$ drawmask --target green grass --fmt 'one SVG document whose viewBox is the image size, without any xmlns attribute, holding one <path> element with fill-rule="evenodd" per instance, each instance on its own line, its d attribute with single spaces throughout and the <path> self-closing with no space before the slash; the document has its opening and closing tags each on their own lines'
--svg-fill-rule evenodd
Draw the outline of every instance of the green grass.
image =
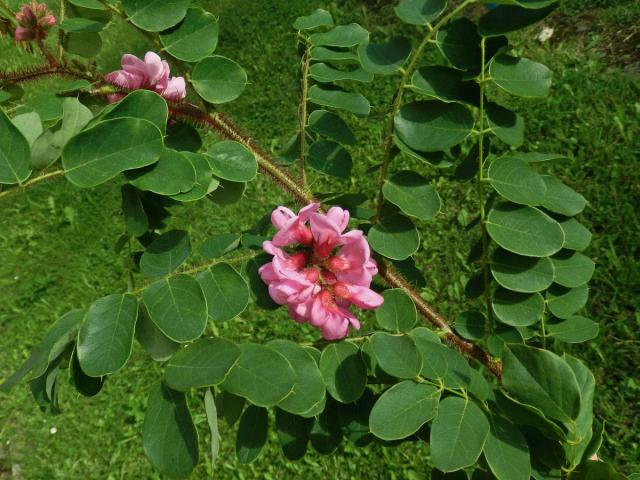
<svg viewBox="0 0 640 480">
<path fill-rule="evenodd" d="M 594 241 L 588 252 L 598 264 L 586 313 L 602 325 L 599 339 L 572 349 L 587 361 L 599 380 L 595 415 L 608 423 L 602 455 L 630 473 L 640 466 L 640 408 L 637 401 L 640 383 L 633 375 L 640 370 L 638 284 L 640 173 L 636 160 L 640 150 L 640 81 L 596 48 L 584 49 L 585 44 L 598 46 L 599 35 L 586 33 L 541 45 L 524 36 L 514 40 L 521 52 L 550 66 L 556 75 L 551 98 L 533 102 L 511 102 L 527 121 L 527 142 L 523 149 L 567 153 L 571 158 L 551 168 L 591 202 L 582 219 L 594 231 Z M 123 229 L 119 211 L 119 182 L 83 191 L 63 182 L 51 182 L 1 200 L 0 236 L 0 379 L 17 368 L 50 323 L 61 313 L 127 287 L 124 260 L 113 252 L 113 245 Z M 10 396 L 0 397 L 0 478 L 10 478 L 10 465 L 19 465 L 25 479 L 114 478 L 158 478 L 142 453 L 140 433 L 148 389 L 161 372 L 138 347 L 124 371 L 110 377 L 100 395 L 91 399 L 81 398 L 68 387 L 62 390 L 63 415 L 52 417 L 40 413 L 25 384 L 15 388 Z M 399 31 L 411 34 L 412 30 L 399 26 L 383 2 L 341 2 L 247 0 L 240 9 L 236 0 L 199 2 L 221 18 L 220 52 L 245 66 L 251 83 L 242 97 L 224 108 L 267 149 L 278 149 L 295 130 L 298 90 L 296 41 L 290 26 L 294 18 L 324 4 L 341 24 L 358 20 L 379 39 Z M 285 462 L 273 436 L 259 460 L 249 466 L 239 466 L 234 453 L 235 430 L 222 427 L 222 451 L 214 470 L 206 462 L 208 435 L 200 396 L 189 398 L 201 434 L 203 459 L 194 477 L 239 478 L 424 478 L 428 473 L 425 444 L 406 444 L 392 450 L 378 446 L 360 450 L 344 442 L 339 452 L 325 458 L 313 452 L 297 463 Z M 470 272 L 463 257 L 474 239 L 462 229 L 477 209 L 471 189 L 440 181 L 444 212 L 436 221 L 421 226 L 423 248 L 416 260 L 427 276 L 428 285 L 422 294 L 451 319 L 467 305 L 462 292 Z M 288 199 L 262 177 L 251 184 L 242 203 L 224 210 L 207 201 L 175 208 L 171 226 L 189 230 L 196 245 L 212 233 L 235 232 L 248 228 L 273 206 Z M 382 133 L 378 121 L 393 90 L 391 81 L 380 80 L 364 90 L 374 108 L 372 119 L 352 120 L 360 138 L 352 153 L 356 164 L 355 180 L 339 185 L 341 192 L 366 188 L 373 197 L 373 181 L 364 171 L 379 161 Z M 223 332 L 237 339 L 260 341 L 271 337 L 310 338 L 310 329 L 302 331 L 281 312 L 270 314 L 251 308 Z M 123 42 L 133 42 L 133 53 L 141 54 L 147 49 L 144 38 L 124 25 L 114 25 L 97 64 L 104 70 L 117 66 Z M 33 56 L 11 53 L 0 58 L 0 68 L 37 62 Z M 312 174 L 313 188 L 325 192 L 331 183 Z M 638 8 L 639 2 L 618 2 L 610 9 Z M 568 15 L 588 3 L 573 1 L 565 7 Z M 14 52 L 5 36 L 0 43 L 3 52 Z M 615 21 L 605 22 L 604 28 L 615 28 Z M 418 166 L 426 176 L 437 173 Z"/>
</svg>

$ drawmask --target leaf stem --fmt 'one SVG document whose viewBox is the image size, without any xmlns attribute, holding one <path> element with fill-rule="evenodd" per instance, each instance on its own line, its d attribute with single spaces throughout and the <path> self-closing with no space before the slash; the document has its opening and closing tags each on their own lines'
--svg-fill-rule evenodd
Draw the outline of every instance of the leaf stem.
<svg viewBox="0 0 640 480">
<path fill-rule="evenodd" d="M 233 264 L 234 263 L 241 263 L 250 260 L 259 255 L 261 251 L 252 252 L 252 253 L 225 259 L 226 258 L 217 258 L 211 261 L 185 270 L 173 272 L 163 277 L 166 279 L 182 274 L 187 275 L 192 275 L 208 269 L 212 266 L 221 263 Z M 133 295 L 138 295 L 150 284 L 148 283 L 136 289 L 128 292 Z"/>
<path fill-rule="evenodd" d="M 484 294 L 490 333 L 494 331 L 494 323 L 489 284 L 490 278 L 488 253 L 489 247 L 489 242 L 486 227 L 485 197 L 484 192 L 484 184 L 485 180 L 484 175 L 484 141 L 485 131 L 484 127 L 485 105 L 484 99 L 485 89 L 485 64 L 486 58 L 485 37 L 482 37 L 481 44 L 481 69 L 479 83 L 480 94 L 479 105 L 479 118 L 478 147 L 478 173 L 477 190 L 480 213 L 480 224 L 482 240 L 482 261 Z"/>
<path fill-rule="evenodd" d="M 393 144 L 394 128 L 394 120 L 402 104 L 403 96 L 411 77 L 417 66 L 423 51 L 426 46 L 432 39 L 443 25 L 447 23 L 450 19 L 476 0 L 466 0 L 446 15 L 433 26 L 428 25 L 428 31 L 419 45 L 411 54 L 407 68 L 402 71 L 402 75 L 391 106 L 388 113 L 387 132 L 388 132 L 383 145 L 384 154 L 379 176 L 376 203 L 376 214 L 373 220 L 378 221 L 380 217 L 384 198 L 382 192 L 382 188 L 388 173 L 388 168 L 391 158 Z"/>
<path fill-rule="evenodd" d="M 60 169 L 41 175 L 35 177 L 13 188 L 7 189 L 9 190 L 0 191 L 0 198 L 4 197 L 16 192 L 21 191 L 33 185 L 55 177 L 60 176 L 64 174 L 64 170 Z"/>
<path fill-rule="evenodd" d="M 300 136 L 300 152 L 298 161 L 299 171 L 302 187 L 305 188 L 307 183 L 306 178 L 305 165 L 306 143 L 307 110 L 308 81 L 308 77 L 310 65 L 310 46 L 306 37 L 301 37 L 304 39 L 305 47 L 305 52 L 303 58 L 303 64 L 301 82 L 301 96 L 299 110 Z"/>
</svg>

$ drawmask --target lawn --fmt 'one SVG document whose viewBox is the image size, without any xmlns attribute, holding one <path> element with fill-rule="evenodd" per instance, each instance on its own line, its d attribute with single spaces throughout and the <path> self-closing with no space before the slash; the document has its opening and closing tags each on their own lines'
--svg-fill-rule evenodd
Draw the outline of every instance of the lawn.
<svg viewBox="0 0 640 480">
<path fill-rule="evenodd" d="M 554 85 L 549 99 L 511 103 L 526 118 L 527 138 L 523 150 L 564 153 L 570 157 L 553 165 L 554 172 L 590 200 L 582 220 L 595 234 L 588 253 L 597 263 L 586 314 L 601 324 L 599 338 L 572 349 L 592 367 L 597 379 L 596 418 L 607 423 L 602 455 L 628 473 L 640 470 L 640 348 L 639 268 L 640 144 L 640 40 L 635 23 L 640 13 L 640 1 L 607 1 L 569 0 L 544 23 L 555 28 L 554 35 L 544 45 L 535 39 L 539 25 L 513 40 L 519 52 L 548 65 L 554 71 Z M 120 212 L 120 185 L 117 180 L 92 190 L 80 190 L 63 181 L 52 181 L 0 200 L 0 380 L 19 366 L 50 323 L 61 313 L 127 287 L 124 258 L 114 253 L 114 244 L 124 229 Z M 10 396 L 0 396 L 0 478 L 51 479 L 90 478 L 102 479 L 159 478 L 143 455 L 140 433 L 148 389 L 161 373 L 137 344 L 127 368 L 109 378 L 101 394 L 88 400 L 66 388 L 61 392 L 62 415 L 52 417 L 41 414 L 25 384 L 15 388 Z M 250 83 L 243 96 L 223 109 L 268 150 L 277 151 L 295 131 L 298 96 L 298 58 L 291 23 L 297 17 L 321 6 L 330 10 L 339 23 L 359 22 L 379 40 L 397 33 L 416 35 L 398 23 L 386 1 L 250 0 L 235 0 L 196 1 L 220 18 L 220 41 L 217 52 L 238 61 L 247 71 Z M 311 452 L 298 463 L 285 462 L 274 434 L 260 458 L 247 467 L 239 464 L 234 455 L 235 429 L 222 426 L 222 450 L 215 467 L 202 460 L 193 478 L 241 478 L 424 478 L 428 474 L 426 445 L 409 443 L 393 449 L 376 446 L 361 449 L 344 442 L 337 453 L 326 457 Z M 428 280 L 423 295 L 451 319 L 467 304 L 462 291 L 470 273 L 463 258 L 472 242 L 463 227 L 476 207 L 460 186 L 442 181 L 439 188 L 444 211 L 435 221 L 421 225 L 422 247 L 417 259 Z M 243 201 L 224 211 L 209 201 L 174 208 L 171 227 L 188 229 L 196 246 L 211 234 L 244 231 L 286 197 L 262 177 L 250 185 Z M 275 315 L 251 308 L 225 328 L 225 334 L 237 339 L 260 341 L 272 337 L 313 338 L 310 329 L 303 332 L 280 311 Z M 353 119 L 360 133 L 353 153 L 357 183 L 341 185 L 343 191 L 374 190 L 374 179 L 364 172 L 380 160 L 381 133 L 378 122 Z M 109 26 L 111 33 L 97 62 L 104 71 L 118 66 L 122 41 L 133 42 L 135 54 L 146 52 L 146 40 L 124 24 Z M 381 80 L 362 90 L 372 103 L 374 119 L 383 114 L 393 91 L 392 81 Z M 208 434 L 200 395 L 189 398 L 201 433 L 201 457 L 208 457 Z M 36 58 L 23 52 L 1 57 L 0 70 L 33 63 Z M 313 188 L 326 192 L 328 183 L 318 176 L 312 176 Z M 7 37 L 0 37 L 1 51 L 15 50 Z M 28 94 L 36 94 L 39 86 L 32 83 Z"/>
</svg>

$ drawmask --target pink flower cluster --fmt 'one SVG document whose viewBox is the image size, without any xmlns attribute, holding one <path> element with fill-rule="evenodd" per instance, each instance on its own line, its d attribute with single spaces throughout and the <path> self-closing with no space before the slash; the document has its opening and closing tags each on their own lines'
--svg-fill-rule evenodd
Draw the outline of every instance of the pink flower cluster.
<svg viewBox="0 0 640 480">
<path fill-rule="evenodd" d="M 325 214 L 318 213 L 319 204 L 313 203 L 301 209 L 297 216 L 288 208 L 280 206 L 273 211 L 271 217 L 272 223 L 278 230 L 271 241 L 265 241 L 262 246 L 266 252 L 273 256 L 273 260 L 260 268 L 259 273 L 263 281 L 268 284 L 270 297 L 279 304 L 288 306 L 291 318 L 301 323 L 307 322 L 320 329 L 323 337 L 328 340 L 335 340 L 347 336 L 350 325 L 357 329 L 361 328 L 359 321 L 349 309 L 352 304 L 362 309 L 375 309 L 383 303 L 383 297 L 369 288 L 373 277 L 377 272 L 377 265 L 370 255 L 370 248 L 361 230 L 353 230 L 343 233 L 349 221 L 349 212 L 338 207 L 333 207 Z M 286 251 L 283 247 L 292 247 Z"/>
<path fill-rule="evenodd" d="M 46 4 L 33 1 L 29 4 L 24 4 L 16 15 L 16 19 L 19 25 L 15 31 L 15 39 L 19 41 L 28 41 L 36 39 L 42 39 L 46 38 L 49 28 L 56 24 L 56 18 L 48 8 Z"/>
<path fill-rule="evenodd" d="M 186 97 L 186 85 L 183 77 L 169 77 L 170 73 L 169 64 L 153 52 L 147 52 L 143 60 L 131 54 L 124 54 L 121 60 L 122 70 L 113 71 L 105 76 L 106 81 L 118 87 L 129 90 L 144 89 L 153 91 L 170 101 L 179 101 Z M 113 103 L 123 98 L 125 94 L 117 93 L 108 96 L 109 101 Z"/>
</svg>

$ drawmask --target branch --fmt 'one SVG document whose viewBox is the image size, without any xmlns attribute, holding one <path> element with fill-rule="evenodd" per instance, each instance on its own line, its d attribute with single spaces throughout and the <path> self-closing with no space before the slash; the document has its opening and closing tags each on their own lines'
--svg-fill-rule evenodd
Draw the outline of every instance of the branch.
<svg viewBox="0 0 640 480">
<path fill-rule="evenodd" d="M 0 198 L 7 196 L 13 193 L 20 192 L 29 187 L 33 185 L 50 179 L 55 177 L 62 176 L 65 172 L 61 169 L 44 174 L 40 175 L 29 180 L 25 182 L 7 190 L 0 191 Z"/>
<path fill-rule="evenodd" d="M 375 221 L 379 220 L 381 213 L 383 201 L 383 197 L 382 188 L 388 172 L 388 168 L 391 158 L 393 144 L 394 126 L 394 120 L 401 106 L 404 92 L 411 77 L 416 68 L 424 49 L 441 27 L 470 4 L 477 0 L 466 0 L 446 15 L 434 26 L 428 25 L 429 30 L 418 47 L 411 55 L 408 66 L 404 71 L 388 114 L 388 133 L 384 143 L 384 154 L 379 176 L 378 189 L 376 201 L 376 212 Z"/>
</svg>

